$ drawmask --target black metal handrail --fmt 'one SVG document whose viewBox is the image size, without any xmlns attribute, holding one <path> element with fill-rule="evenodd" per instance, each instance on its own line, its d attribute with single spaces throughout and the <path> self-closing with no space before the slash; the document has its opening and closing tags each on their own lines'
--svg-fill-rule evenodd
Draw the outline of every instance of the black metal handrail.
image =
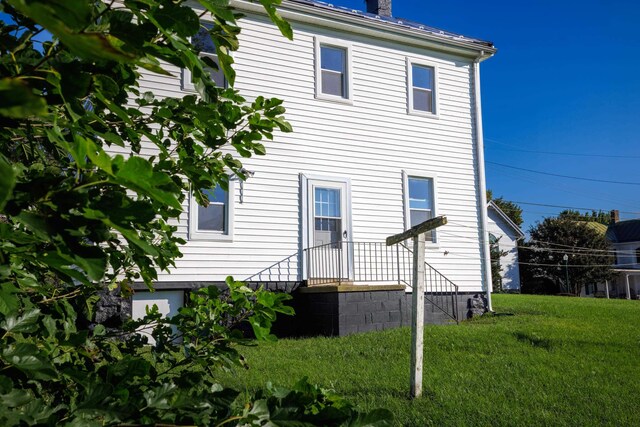
<svg viewBox="0 0 640 427">
<path fill-rule="evenodd" d="M 410 259 L 402 248 L 395 246 L 388 246 L 383 242 L 366 242 L 342 241 L 341 242 L 329 243 L 305 249 L 306 275 L 309 284 L 340 284 L 356 282 L 373 282 L 404 283 L 411 268 Z"/>
<path fill-rule="evenodd" d="M 342 285 L 355 282 L 366 283 L 381 282 L 403 284 L 410 288 L 412 287 L 413 264 L 413 251 L 404 244 L 389 246 L 384 242 L 365 242 L 341 241 L 311 247 L 295 253 L 249 277 L 244 281 L 267 283 L 306 281 L 308 285 Z M 432 306 L 457 322 L 460 318 L 458 311 L 458 286 L 425 261 L 425 298 Z"/>
<path fill-rule="evenodd" d="M 303 280 L 299 266 L 300 264 L 299 255 L 299 251 L 279 261 L 243 280 L 246 282 L 258 282 L 265 283 L 288 282 L 295 282 Z"/>
<path fill-rule="evenodd" d="M 460 319 L 458 307 L 458 286 L 432 266 L 425 261 L 425 299 L 432 304 L 433 307 L 436 308 L 458 323 Z M 409 252 L 413 258 L 413 251 L 404 244 L 400 244 Z M 407 284 L 410 288 L 412 283 L 412 269 L 411 271 L 411 277 Z"/>
</svg>

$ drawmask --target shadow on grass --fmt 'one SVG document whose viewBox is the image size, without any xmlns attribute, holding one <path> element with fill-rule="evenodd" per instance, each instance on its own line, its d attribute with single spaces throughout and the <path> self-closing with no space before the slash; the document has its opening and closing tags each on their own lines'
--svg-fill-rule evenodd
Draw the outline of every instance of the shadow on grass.
<svg viewBox="0 0 640 427">
<path fill-rule="evenodd" d="M 521 332 L 515 332 L 513 334 L 518 341 L 525 343 L 537 348 L 542 348 L 546 350 L 553 350 L 553 341 L 547 338 L 540 337 L 534 334 Z"/>
</svg>

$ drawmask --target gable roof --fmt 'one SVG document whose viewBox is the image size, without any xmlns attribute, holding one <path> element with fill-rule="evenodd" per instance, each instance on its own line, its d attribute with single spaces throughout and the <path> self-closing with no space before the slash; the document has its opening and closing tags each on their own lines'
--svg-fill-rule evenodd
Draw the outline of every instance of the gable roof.
<svg viewBox="0 0 640 427">
<path fill-rule="evenodd" d="M 463 41 L 493 50 L 495 45 L 491 42 L 478 39 L 447 31 L 409 20 L 400 18 L 390 17 L 369 13 L 355 9 L 334 5 L 334 4 L 316 0 L 289 0 L 289 2 L 303 4 L 339 13 L 361 18 L 362 19 L 385 24 L 389 26 L 403 27 L 439 37 L 445 39 Z"/>
<path fill-rule="evenodd" d="M 492 199 L 487 205 L 487 209 L 493 209 L 509 226 L 513 229 L 517 236 L 521 238 L 525 236 L 520 227 L 515 224 L 498 206 Z"/>
<path fill-rule="evenodd" d="M 620 243 L 640 241 L 640 219 L 630 220 L 622 221 L 609 225 L 606 234 L 608 240 L 614 243 Z"/>
</svg>

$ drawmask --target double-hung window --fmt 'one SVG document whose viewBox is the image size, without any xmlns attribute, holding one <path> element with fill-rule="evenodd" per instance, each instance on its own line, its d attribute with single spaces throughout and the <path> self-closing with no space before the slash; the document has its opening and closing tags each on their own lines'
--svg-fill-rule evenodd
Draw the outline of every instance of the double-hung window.
<svg viewBox="0 0 640 427">
<path fill-rule="evenodd" d="M 437 115 L 436 86 L 437 71 L 435 66 L 414 62 L 407 60 L 408 82 L 408 109 L 410 113 L 432 116 Z"/>
<path fill-rule="evenodd" d="M 346 102 L 350 102 L 352 98 L 350 57 L 351 59 L 350 45 L 336 40 L 316 37 L 316 97 L 318 98 Z"/>
<path fill-rule="evenodd" d="M 405 220 L 407 229 L 417 225 L 427 220 L 435 217 L 435 185 L 433 177 L 417 176 L 413 174 L 408 174 L 404 173 L 405 193 Z M 435 230 L 426 234 L 426 240 L 432 242 L 436 242 Z"/>
<path fill-rule="evenodd" d="M 218 65 L 219 64 L 215 45 L 209 36 L 208 29 L 204 27 L 201 27 L 198 33 L 191 38 L 191 42 L 195 49 L 199 52 L 199 56 L 203 58 L 207 58 L 219 67 L 216 68 L 207 66 L 205 69 L 210 75 L 212 80 L 219 88 L 227 88 L 227 81 L 221 69 Z M 189 90 L 194 90 L 194 88 L 191 73 L 188 69 L 184 69 L 183 74 L 183 88 Z"/>
<path fill-rule="evenodd" d="M 193 196 L 191 197 L 190 208 L 190 239 L 197 240 L 231 240 L 233 228 L 233 210 L 235 182 L 230 180 L 228 186 L 228 190 L 224 190 L 220 185 L 208 190 L 203 190 L 209 200 L 208 206 L 203 206 L 198 204 Z"/>
</svg>

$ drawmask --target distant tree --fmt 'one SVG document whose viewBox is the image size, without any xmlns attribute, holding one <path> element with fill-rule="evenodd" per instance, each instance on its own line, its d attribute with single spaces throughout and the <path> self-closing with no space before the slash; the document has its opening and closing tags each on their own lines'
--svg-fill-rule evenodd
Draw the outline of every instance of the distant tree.
<svg viewBox="0 0 640 427">
<path fill-rule="evenodd" d="M 500 260 L 503 257 L 507 255 L 507 252 L 500 249 L 499 245 L 499 241 L 502 237 L 497 237 L 492 234 L 489 234 L 490 250 L 491 266 L 492 282 L 493 292 L 497 293 L 501 293 L 503 291 L 502 282 L 502 266 Z"/>
<path fill-rule="evenodd" d="M 610 214 L 606 212 L 593 210 L 590 212 L 582 213 L 578 211 L 574 210 L 564 210 L 559 214 L 558 218 L 563 218 L 570 219 L 575 221 L 596 222 L 609 226 L 611 219 Z"/>
<path fill-rule="evenodd" d="M 530 241 L 525 244 L 521 245 L 519 249 L 524 292 L 537 293 L 568 293 L 579 295 L 585 285 L 593 283 L 601 283 L 613 277 L 613 257 L 610 253 L 605 236 L 585 223 L 564 217 L 547 218 L 529 229 Z M 565 255 L 569 258 L 564 260 Z"/>
<path fill-rule="evenodd" d="M 498 198 L 493 198 L 493 194 L 491 190 L 487 190 L 487 202 L 492 201 L 519 227 L 523 224 L 522 214 L 522 208 L 513 202 L 504 199 L 502 196 Z"/>
</svg>

